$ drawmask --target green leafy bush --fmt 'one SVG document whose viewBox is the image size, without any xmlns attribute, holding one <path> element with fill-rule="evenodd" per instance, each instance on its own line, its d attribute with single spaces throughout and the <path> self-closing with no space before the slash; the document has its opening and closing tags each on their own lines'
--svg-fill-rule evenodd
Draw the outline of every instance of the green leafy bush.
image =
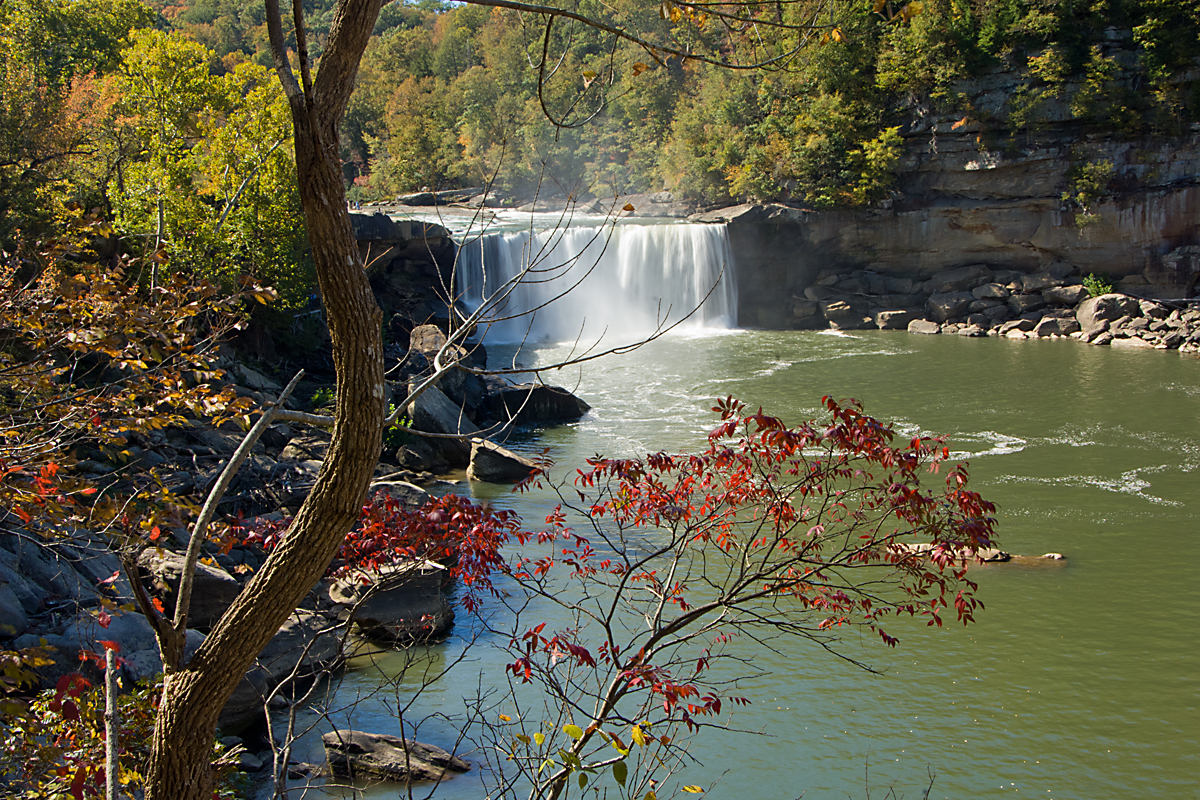
<svg viewBox="0 0 1200 800">
<path fill-rule="evenodd" d="M 1114 287 L 1107 274 L 1099 275 L 1092 273 L 1083 278 L 1082 284 L 1088 292 L 1090 297 L 1096 297 L 1113 292 Z"/>
</svg>

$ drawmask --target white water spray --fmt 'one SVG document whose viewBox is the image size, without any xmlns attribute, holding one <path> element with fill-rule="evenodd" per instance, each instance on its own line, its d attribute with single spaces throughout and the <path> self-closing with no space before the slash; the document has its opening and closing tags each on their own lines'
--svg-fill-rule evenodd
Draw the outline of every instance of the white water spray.
<svg viewBox="0 0 1200 800">
<path fill-rule="evenodd" d="M 588 346 L 600 340 L 609 346 L 634 342 L 677 322 L 680 330 L 726 329 L 736 326 L 736 294 L 732 256 L 724 225 L 662 224 L 657 225 L 575 226 L 544 231 L 485 235 L 462 244 L 455 276 L 461 306 L 470 313 L 486 305 L 483 324 L 488 342 L 576 341 Z"/>
</svg>

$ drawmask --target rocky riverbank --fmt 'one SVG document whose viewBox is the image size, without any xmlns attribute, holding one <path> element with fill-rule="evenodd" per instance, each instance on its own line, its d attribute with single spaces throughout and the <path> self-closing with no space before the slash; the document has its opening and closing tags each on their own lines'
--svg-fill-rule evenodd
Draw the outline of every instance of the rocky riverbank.
<svg viewBox="0 0 1200 800">
<path fill-rule="evenodd" d="M 1061 262 L 1035 273 L 991 269 L 983 264 L 942 271 L 925 280 L 888 277 L 864 269 L 846 274 L 824 272 L 791 303 L 790 327 L 807 328 L 907 330 L 917 334 L 948 334 L 966 336 L 1001 336 L 1012 339 L 1067 337 L 1091 344 L 1136 348 L 1175 349 L 1185 352 L 1200 352 L 1200 302 L 1155 300 L 1110 291 L 1093 297 L 1076 267 Z"/>
<path fill-rule="evenodd" d="M 163 669 L 151 623 L 137 609 L 135 591 L 126 575 L 116 540 L 97 531 L 42 531 L 35 522 L 0 532 L 0 650 L 43 649 L 49 662 L 37 667 L 42 688 L 52 687 L 63 675 L 81 670 L 95 685 L 103 680 L 85 654 L 103 652 L 105 642 L 117 643 L 124 686 L 155 678 Z M 393 402 L 407 409 L 409 422 L 389 430 L 369 492 L 416 508 L 461 480 L 461 473 L 446 475 L 446 470 L 467 468 L 471 479 L 512 483 L 536 465 L 482 436 L 501 435 L 520 425 L 541 425 L 581 416 L 589 406 L 563 389 L 519 385 L 454 368 L 410 404 L 407 391 L 430 377 L 434 356 L 447 340 L 436 326 L 418 326 L 410 332 L 412 346 L 391 364 Z M 340 668 L 358 641 L 388 647 L 443 635 L 453 622 L 446 565 L 425 561 L 401 561 L 371 573 L 329 578 L 319 583 L 279 629 L 221 712 L 220 728 L 230 742 L 248 746 L 241 765 L 251 771 L 271 761 L 260 732 L 241 740 L 229 735 L 248 729 L 260 731 L 265 709 L 290 706 L 317 677 Z M 308 382 L 298 394 L 307 400 L 288 401 L 281 416 L 289 420 L 269 426 L 219 504 L 220 528 L 203 547 L 189 607 L 185 657 L 194 651 L 268 556 L 246 531 L 282 523 L 299 509 L 322 466 L 331 438 L 325 427 L 331 386 Z M 166 492 L 167 506 L 200 505 L 246 433 L 234 422 L 217 426 L 195 419 L 186 424 L 129 436 L 127 448 L 120 455 L 94 450 L 67 467 L 105 494 L 124 497 L 151 484 Z M 181 517 L 164 521 L 134 557 L 144 588 L 169 617 L 174 611 L 190 532 Z M 218 361 L 219 382 L 264 405 L 280 393 L 282 383 L 260 364 L 253 366 L 230 350 Z M 481 366 L 486 358 L 481 347 L 446 349 L 442 360 L 465 367 Z M 422 434 L 451 432 L 477 439 L 466 441 Z"/>
</svg>

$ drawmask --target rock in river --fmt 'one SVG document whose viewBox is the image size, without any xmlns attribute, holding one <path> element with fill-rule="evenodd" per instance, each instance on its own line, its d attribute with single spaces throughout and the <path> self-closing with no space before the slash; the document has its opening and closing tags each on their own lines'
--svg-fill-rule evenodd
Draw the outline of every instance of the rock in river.
<svg viewBox="0 0 1200 800">
<path fill-rule="evenodd" d="M 341 729 L 324 734 L 322 738 L 331 770 L 336 774 L 357 777 L 369 776 L 396 781 L 416 780 L 423 781 L 439 781 L 456 773 L 467 772 L 471 767 L 466 761 L 436 746 L 388 735 Z"/>
</svg>

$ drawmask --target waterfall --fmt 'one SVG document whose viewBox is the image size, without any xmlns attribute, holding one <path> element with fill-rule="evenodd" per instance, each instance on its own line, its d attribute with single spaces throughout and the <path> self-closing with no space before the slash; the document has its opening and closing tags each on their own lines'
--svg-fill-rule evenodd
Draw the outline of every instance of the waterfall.
<svg viewBox="0 0 1200 800">
<path fill-rule="evenodd" d="M 526 231 L 479 236 L 462 243 L 455 271 L 460 306 L 470 314 L 486 304 L 483 322 L 488 342 L 545 341 L 579 341 L 587 346 L 601 340 L 607 346 L 631 343 L 686 317 L 677 329 L 695 330 L 736 327 L 736 292 L 731 251 L 724 225 L 674 224 L 584 226 L 576 225 L 537 232 Z"/>
</svg>

